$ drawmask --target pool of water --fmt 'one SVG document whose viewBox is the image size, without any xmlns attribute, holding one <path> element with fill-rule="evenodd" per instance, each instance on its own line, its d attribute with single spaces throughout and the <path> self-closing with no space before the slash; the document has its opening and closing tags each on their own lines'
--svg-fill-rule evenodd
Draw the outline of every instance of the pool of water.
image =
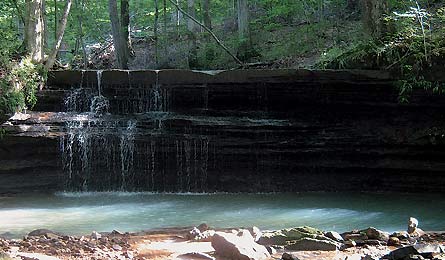
<svg viewBox="0 0 445 260">
<path fill-rule="evenodd" d="M 307 225 L 326 230 L 344 231 L 372 226 L 388 231 L 405 230 L 408 218 L 412 216 L 419 219 L 421 228 L 425 230 L 445 230 L 445 201 L 443 195 L 333 193 L 271 194 L 162 194 L 140 193 L 114 193 L 59 193 L 51 195 L 26 195 L 11 197 L 0 197 L 0 234 L 8 232 L 14 237 L 20 237 L 37 228 L 45 228 L 72 235 L 89 234 L 93 231 L 109 231 L 116 229 L 123 231 L 138 231 L 166 227 L 193 226 L 204 222 L 214 227 L 224 227 L 257 226 L 263 229 L 276 229 L 288 227 Z"/>
</svg>

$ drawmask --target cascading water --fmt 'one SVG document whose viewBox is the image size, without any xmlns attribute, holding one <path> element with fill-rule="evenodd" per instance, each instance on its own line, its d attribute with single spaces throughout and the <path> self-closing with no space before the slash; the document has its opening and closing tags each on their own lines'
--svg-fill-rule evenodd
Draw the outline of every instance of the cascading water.
<svg viewBox="0 0 445 260">
<path fill-rule="evenodd" d="M 159 81 L 159 71 L 156 70 L 156 81 L 152 90 L 151 96 L 152 101 L 151 104 L 150 111 L 162 111 L 163 108 L 162 103 L 163 99 L 161 95 L 161 91 Z"/>
<path fill-rule="evenodd" d="M 97 74 L 97 84 L 98 94 L 91 98 L 90 112 L 98 116 L 100 116 L 104 114 L 109 112 L 109 103 L 108 99 L 104 96 L 102 94 L 102 82 L 101 84 L 102 79 L 102 75 L 103 71 L 98 69 Z"/>
<path fill-rule="evenodd" d="M 125 191 L 127 187 L 128 181 L 132 179 L 131 176 L 134 172 L 133 170 L 134 156 L 134 133 L 136 125 L 136 122 L 129 121 L 127 128 L 121 136 L 120 139 L 120 153 L 121 165 L 122 185 L 121 190 Z"/>
<path fill-rule="evenodd" d="M 141 102 L 131 102 L 132 95 L 123 95 L 110 100 L 108 84 L 104 90 L 102 79 L 102 71 L 97 71 L 97 91 L 92 95 L 86 95 L 89 89 L 81 88 L 76 88 L 66 97 L 65 104 L 70 115 L 65 122 L 66 134 L 59 140 L 66 183 L 65 189 L 71 191 L 134 191 L 205 192 L 207 188 L 207 173 L 209 157 L 209 139 L 198 135 L 178 135 L 163 129 L 163 121 L 171 119 L 174 115 L 165 111 L 167 102 L 162 90 L 157 72 L 156 82 L 149 87 L 150 95 L 146 96 L 140 95 L 136 98 L 146 98 L 145 102 L 150 105 L 141 113 Z M 128 88 L 121 87 L 130 94 L 136 87 L 131 84 L 131 73 L 128 71 Z M 84 106 L 89 103 L 89 110 L 85 111 Z M 125 103 L 125 107 L 115 107 Z"/>
</svg>

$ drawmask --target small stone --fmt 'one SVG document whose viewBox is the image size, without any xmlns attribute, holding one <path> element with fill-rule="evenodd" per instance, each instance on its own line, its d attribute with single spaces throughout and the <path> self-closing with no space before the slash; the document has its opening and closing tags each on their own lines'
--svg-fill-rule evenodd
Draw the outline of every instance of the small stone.
<svg viewBox="0 0 445 260">
<path fill-rule="evenodd" d="M 130 259 L 133 259 L 134 258 L 134 254 L 130 251 L 126 251 L 124 255 L 126 257 Z"/>
<path fill-rule="evenodd" d="M 345 241 L 343 245 L 344 245 L 344 248 L 356 247 L 357 245 L 358 244 L 354 241 L 350 240 L 351 241 Z"/>
<path fill-rule="evenodd" d="M 178 259 L 186 258 L 187 259 L 196 259 L 209 260 L 213 260 L 217 259 L 207 254 L 199 252 L 191 252 L 193 253 L 188 253 L 181 255 L 180 255 Z"/>
<path fill-rule="evenodd" d="M 116 244 L 112 246 L 113 249 L 117 251 L 121 251 L 122 249 L 122 247 Z"/>
<path fill-rule="evenodd" d="M 343 242 L 344 240 L 342 236 L 338 233 L 334 231 L 330 231 L 325 234 L 326 237 L 330 238 L 339 242 Z"/>
<path fill-rule="evenodd" d="M 93 231 L 91 235 L 92 238 L 98 240 L 102 238 L 102 235 L 99 233 L 95 231 Z"/>
<path fill-rule="evenodd" d="M 196 228 L 201 232 L 203 232 L 209 230 L 209 226 L 205 223 L 203 223 L 201 224 Z"/>
<path fill-rule="evenodd" d="M 283 260 L 299 260 L 298 257 L 295 256 L 288 253 L 283 253 L 282 257 L 280 258 Z"/>
<path fill-rule="evenodd" d="M 408 226 L 407 230 L 408 234 L 411 234 L 415 232 L 417 228 L 419 223 L 417 219 L 413 217 L 410 217 L 408 222 Z"/>
<path fill-rule="evenodd" d="M 366 254 L 367 255 L 362 256 L 361 259 L 362 260 L 379 260 L 379 257 L 377 257 Z"/>
<path fill-rule="evenodd" d="M 194 227 L 187 235 L 187 239 L 191 240 L 195 240 L 199 239 L 199 238 L 201 235 L 201 231 L 196 227 Z"/>
<path fill-rule="evenodd" d="M 114 235 L 124 235 L 124 233 L 118 230 L 113 230 L 111 233 Z"/>
<path fill-rule="evenodd" d="M 390 237 L 388 240 L 387 245 L 390 246 L 397 246 L 401 244 L 400 239 L 396 237 Z"/>
<path fill-rule="evenodd" d="M 266 246 L 266 248 L 269 253 L 269 254 L 273 255 L 277 253 L 277 251 L 274 247 L 268 246 Z"/>
</svg>

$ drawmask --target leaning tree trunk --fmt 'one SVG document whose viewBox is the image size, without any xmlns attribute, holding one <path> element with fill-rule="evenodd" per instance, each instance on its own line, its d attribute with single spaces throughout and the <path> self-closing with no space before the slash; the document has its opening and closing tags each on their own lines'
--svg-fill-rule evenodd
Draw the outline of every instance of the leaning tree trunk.
<svg viewBox="0 0 445 260">
<path fill-rule="evenodd" d="M 388 5 L 387 0 L 362 0 L 363 7 L 363 23 L 365 29 L 372 38 L 377 39 L 383 37 L 387 30 L 384 20 L 384 16 L 388 13 Z"/>
<path fill-rule="evenodd" d="M 26 38 L 27 36 L 27 51 L 29 52 L 31 59 L 34 63 L 42 63 L 44 59 L 44 28 L 43 9 L 42 11 L 43 5 L 43 0 L 33 0 L 29 2 L 29 9 L 27 31 Z"/>
<path fill-rule="evenodd" d="M 44 66 L 48 69 L 52 68 L 54 64 L 62 42 L 66 27 L 70 10 L 71 10 L 72 0 L 67 0 L 63 15 L 60 21 L 60 23 L 58 27 L 57 36 L 57 40 L 53 49 L 50 54 L 48 60 Z"/>
<path fill-rule="evenodd" d="M 238 0 L 237 5 L 237 16 L 239 36 L 241 40 L 248 38 L 249 34 L 249 15 L 248 4 L 248 0 Z"/>
<path fill-rule="evenodd" d="M 117 4 L 116 0 L 109 0 L 109 11 L 111 23 L 112 34 L 115 50 L 115 52 L 117 63 L 118 68 L 124 69 L 128 69 L 128 58 L 127 54 L 125 50 L 125 39 L 122 35 L 121 28 L 121 24 L 119 21 L 118 11 Z"/>
</svg>

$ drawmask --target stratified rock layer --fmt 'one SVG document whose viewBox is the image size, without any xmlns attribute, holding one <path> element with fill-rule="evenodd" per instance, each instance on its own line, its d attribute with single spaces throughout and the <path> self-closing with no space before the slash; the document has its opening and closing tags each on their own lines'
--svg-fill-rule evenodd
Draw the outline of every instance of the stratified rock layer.
<svg viewBox="0 0 445 260">
<path fill-rule="evenodd" d="M 375 191 L 445 192 L 445 179 L 443 175 L 445 152 L 444 146 L 445 122 L 442 112 L 445 105 L 445 97 L 421 90 L 413 92 L 408 104 L 398 104 L 398 90 L 392 86 L 390 77 L 385 72 L 281 70 L 260 70 L 209 72 L 169 70 L 165 71 L 83 71 L 50 72 L 47 88 L 39 94 L 39 102 L 30 116 L 13 118 L 2 126 L 9 132 L 0 142 L 0 193 L 37 191 L 72 190 L 99 190 L 209 192 L 218 191 L 241 192 L 288 191 Z M 100 113 L 95 114 L 89 111 L 97 111 L 100 104 Z"/>
</svg>

